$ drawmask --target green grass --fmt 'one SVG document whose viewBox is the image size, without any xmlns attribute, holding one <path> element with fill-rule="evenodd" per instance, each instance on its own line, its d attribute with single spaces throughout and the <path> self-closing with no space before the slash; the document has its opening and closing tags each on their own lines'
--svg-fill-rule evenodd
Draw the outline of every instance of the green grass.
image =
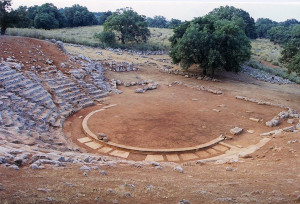
<svg viewBox="0 0 300 204">
<path fill-rule="evenodd" d="M 85 27 L 68 28 L 47 30 L 39 29 L 29 29 L 27 28 L 23 29 L 15 28 L 11 28 L 7 29 L 7 34 L 13 36 L 22 36 L 35 38 L 40 39 L 51 39 L 53 38 L 67 43 L 71 43 L 84 45 L 96 47 L 103 47 L 103 44 L 98 41 L 98 39 L 94 38 L 95 33 L 103 32 L 103 26 L 87 26 Z M 119 44 L 118 47 L 125 48 L 131 48 L 139 50 L 168 50 L 170 46 L 169 37 L 171 37 L 174 32 L 170 29 L 150 28 L 151 36 L 147 43 L 138 44 L 132 43 L 134 44 L 123 45 Z"/>
<path fill-rule="evenodd" d="M 282 49 L 280 46 L 273 43 L 268 39 L 256 39 L 251 42 L 252 47 L 251 51 L 253 55 L 258 57 L 259 59 L 270 63 L 275 66 L 280 66 L 279 59 L 281 57 L 281 53 Z"/>
</svg>

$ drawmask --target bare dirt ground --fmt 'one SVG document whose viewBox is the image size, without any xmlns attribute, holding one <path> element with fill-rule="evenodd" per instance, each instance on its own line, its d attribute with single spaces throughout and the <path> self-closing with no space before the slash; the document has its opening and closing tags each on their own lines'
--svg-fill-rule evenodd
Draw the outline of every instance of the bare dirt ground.
<svg viewBox="0 0 300 204">
<path fill-rule="evenodd" d="M 83 165 L 72 164 L 65 167 L 51 167 L 40 170 L 32 170 L 26 167 L 17 171 L 0 166 L 0 203 L 44 203 L 48 202 L 59 203 L 177 203 L 184 198 L 192 203 L 297 203 L 300 199 L 300 161 L 299 156 L 300 146 L 299 142 L 300 132 L 295 133 L 284 133 L 271 139 L 266 145 L 246 158 L 241 158 L 237 161 L 221 164 L 217 162 L 205 163 L 190 162 L 181 164 L 184 173 L 174 172 L 172 163 L 161 163 L 161 167 L 134 163 L 130 165 L 121 162 L 116 164 L 112 163 L 96 167 L 86 174 L 79 168 Z M 98 105 L 84 109 L 76 113 L 65 122 L 64 129 L 67 138 L 79 146 L 84 151 L 97 152 L 86 148 L 76 139 L 84 136 L 81 130 L 82 117 L 106 104 L 119 104 L 91 121 L 90 125 L 94 132 L 105 132 L 113 141 L 143 147 L 170 147 L 187 146 L 197 143 L 203 143 L 229 131 L 231 127 L 238 126 L 254 130 L 254 134 L 243 133 L 240 137 L 235 137 L 227 144 L 246 146 L 257 143 L 261 138 L 260 133 L 275 129 L 266 127 L 264 123 L 279 113 L 282 109 L 269 106 L 263 106 L 237 100 L 233 97 L 240 95 L 286 105 L 300 111 L 300 85 L 276 85 L 257 81 L 243 74 L 225 73 L 223 77 L 218 77 L 222 82 L 205 81 L 160 72 L 160 68 L 165 64 L 170 65 L 168 55 L 150 56 L 143 58 L 136 55 L 119 55 L 102 49 L 102 56 L 96 53 L 99 49 L 80 47 L 67 46 L 67 51 L 76 54 L 80 53 L 94 60 L 105 61 L 120 61 L 133 62 L 139 65 L 139 70 L 135 72 L 126 72 L 118 73 L 107 70 L 107 77 L 121 80 L 127 82 L 151 79 L 159 84 L 158 89 L 141 94 L 133 93 L 138 86 L 130 87 L 118 87 L 124 92 L 120 95 L 113 95 L 105 99 Z M 1 39 L 1 48 L 5 45 L 11 47 L 15 53 L 28 51 L 28 40 L 32 43 L 43 42 L 22 38 L 17 40 Z M 220 96 L 190 88 L 199 85 L 222 90 L 223 94 Z M 42 46 L 43 54 L 56 60 L 58 64 L 66 60 L 60 58 L 63 54 L 49 51 Z M 259 123 L 249 122 L 249 117 L 256 117 L 264 120 Z M 167 86 L 174 81 L 181 81 L 189 86 L 176 85 Z M 287 126 L 285 121 L 278 128 Z M 154 59 L 165 59 L 166 63 Z M 158 138 L 158 133 L 162 133 L 163 137 Z M 211 110 L 220 108 L 220 112 Z M 223 108 L 217 106 L 224 103 Z M 254 113 L 246 113 L 247 109 Z"/>
</svg>

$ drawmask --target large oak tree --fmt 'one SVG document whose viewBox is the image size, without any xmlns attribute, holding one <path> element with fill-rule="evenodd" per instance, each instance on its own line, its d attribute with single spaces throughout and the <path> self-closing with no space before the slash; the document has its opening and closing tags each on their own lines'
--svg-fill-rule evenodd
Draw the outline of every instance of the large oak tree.
<svg viewBox="0 0 300 204">
<path fill-rule="evenodd" d="M 123 44 L 128 43 L 126 42 L 134 41 L 138 43 L 141 42 L 146 42 L 148 38 L 149 36 L 150 38 L 150 32 L 148 28 L 148 24 L 145 16 L 140 15 L 136 12 L 130 8 L 124 8 L 118 10 L 108 17 L 104 24 L 104 30 L 107 31 L 115 31 L 117 36 L 122 43 Z"/>
</svg>

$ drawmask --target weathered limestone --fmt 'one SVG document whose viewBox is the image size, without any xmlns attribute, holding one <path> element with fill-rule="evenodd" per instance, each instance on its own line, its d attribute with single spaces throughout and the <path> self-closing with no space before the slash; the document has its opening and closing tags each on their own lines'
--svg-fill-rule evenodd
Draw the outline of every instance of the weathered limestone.
<svg viewBox="0 0 300 204">
<path fill-rule="evenodd" d="M 232 129 L 231 128 L 230 133 L 234 135 L 238 135 L 242 133 L 243 129 L 238 127 L 236 127 Z"/>
<path fill-rule="evenodd" d="M 266 126 L 273 127 L 274 126 L 278 126 L 280 123 L 280 118 L 276 116 L 277 117 L 275 117 L 271 120 L 266 122 Z"/>
</svg>

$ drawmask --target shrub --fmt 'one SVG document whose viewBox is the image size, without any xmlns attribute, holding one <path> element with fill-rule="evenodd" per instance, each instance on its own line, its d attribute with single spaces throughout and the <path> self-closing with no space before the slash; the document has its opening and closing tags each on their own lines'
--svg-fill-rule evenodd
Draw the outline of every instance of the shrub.
<svg viewBox="0 0 300 204">
<path fill-rule="evenodd" d="M 99 39 L 99 41 L 105 44 L 106 45 L 111 46 L 116 44 L 116 39 L 115 39 L 116 37 L 114 33 L 110 31 L 104 31 L 100 33 L 95 35 L 95 37 Z"/>
</svg>

